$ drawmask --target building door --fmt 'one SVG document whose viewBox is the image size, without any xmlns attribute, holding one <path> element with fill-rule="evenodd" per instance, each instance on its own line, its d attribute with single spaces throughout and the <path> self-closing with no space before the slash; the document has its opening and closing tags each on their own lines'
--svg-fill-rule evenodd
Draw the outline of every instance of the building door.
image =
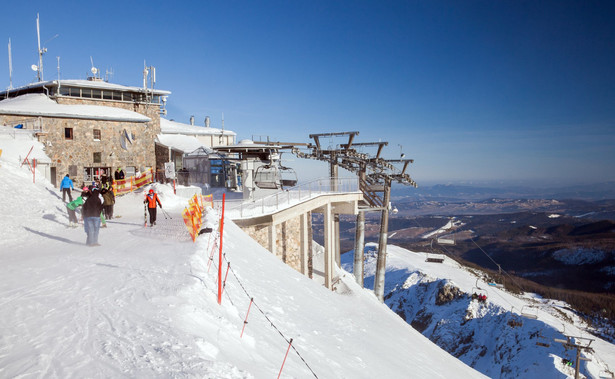
<svg viewBox="0 0 615 379">
<path fill-rule="evenodd" d="M 50 167 L 50 176 L 51 184 L 55 187 L 57 187 L 56 171 L 56 167 Z"/>
</svg>

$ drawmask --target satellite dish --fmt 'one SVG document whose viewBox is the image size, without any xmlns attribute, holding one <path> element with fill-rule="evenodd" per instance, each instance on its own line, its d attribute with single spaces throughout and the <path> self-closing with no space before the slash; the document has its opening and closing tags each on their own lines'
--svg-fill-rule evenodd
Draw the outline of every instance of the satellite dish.
<svg viewBox="0 0 615 379">
<path fill-rule="evenodd" d="M 91 70 L 92 74 L 95 75 L 97 74 L 98 70 L 96 67 L 92 67 Z"/>
<path fill-rule="evenodd" d="M 31 69 L 34 71 L 38 71 L 38 66 L 34 64 L 32 66 L 31 64 Z"/>
</svg>

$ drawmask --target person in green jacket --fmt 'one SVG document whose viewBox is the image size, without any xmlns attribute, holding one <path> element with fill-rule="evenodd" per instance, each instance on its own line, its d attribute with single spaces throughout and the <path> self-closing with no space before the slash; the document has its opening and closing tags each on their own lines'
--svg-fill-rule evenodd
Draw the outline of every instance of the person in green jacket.
<svg viewBox="0 0 615 379">
<path fill-rule="evenodd" d="M 84 192 L 80 193 L 82 194 L 74 200 L 66 204 L 67 209 L 69 217 L 69 227 L 77 227 L 78 225 L 78 221 L 75 210 L 80 206 L 84 205 L 84 201 L 83 197 L 88 195 L 87 194 L 84 190 Z"/>
</svg>

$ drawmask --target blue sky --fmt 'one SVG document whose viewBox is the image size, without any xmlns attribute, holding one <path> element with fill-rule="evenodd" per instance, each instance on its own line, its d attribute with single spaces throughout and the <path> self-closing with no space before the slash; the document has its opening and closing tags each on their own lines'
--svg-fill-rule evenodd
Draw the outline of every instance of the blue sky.
<svg viewBox="0 0 615 379">
<path fill-rule="evenodd" d="M 44 57 L 45 79 L 57 79 L 57 56 L 62 79 L 84 79 L 90 68 L 90 55 L 100 70 L 113 70 L 111 81 L 126 85 L 142 85 L 143 60 L 157 68 L 157 88 L 173 91 L 168 103 L 168 117 L 186 123 L 193 114 L 198 124 L 210 115 L 213 127 L 220 127 L 223 113 L 226 128 L 237 132 L 240 139 L 260 135 L 283 141 L 310 142 L 308 134 L 338 131 L 360 131 L 357 142 L 389 141 L 385 156 L 397 159 L 401 150 L 415 161 L 409 172 L 420 185 L 427 183 L 505 181 L 528 184 L 592 183 L 615 180 L 615 1 L 306 1 L 185 1 L 110 1 L 87 4 L 79 1 L 36 1 L 3 3 L 3 27 L 0 36 L 5 46 L 0 51 L 0 88 L 9 87 L 7 39 L 12 40 L 13 86 L 25 85 L 37 78 L 29 67 L 36 62 L 36 13 L 40 13 L 41 39 L 48 51 Z M 293 159 L 288 164 L 303 168 L 307 164 Z"/>
</svg>

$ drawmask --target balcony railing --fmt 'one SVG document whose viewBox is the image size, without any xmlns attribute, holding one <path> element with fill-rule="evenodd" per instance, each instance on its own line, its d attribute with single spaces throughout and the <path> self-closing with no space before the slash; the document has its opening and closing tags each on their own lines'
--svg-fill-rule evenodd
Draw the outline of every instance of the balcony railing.
<svg viewBox="0 0 615 379">
<path fill-rule="evenodd" d="M 360 192 L 358 178 L 340 178 L 336 179 L 326 178 L 322 178 L 313 181 L 298 185 L 287 190 L 280 191 L 265 197 L 251 201 L 238 200 L 236 201 L 227 201 L 227 213 L 229 218 L 236 219 L 255 217 L 273 213 L 283 209 L 321 195 L 336 193 Z"/>
</svg>

